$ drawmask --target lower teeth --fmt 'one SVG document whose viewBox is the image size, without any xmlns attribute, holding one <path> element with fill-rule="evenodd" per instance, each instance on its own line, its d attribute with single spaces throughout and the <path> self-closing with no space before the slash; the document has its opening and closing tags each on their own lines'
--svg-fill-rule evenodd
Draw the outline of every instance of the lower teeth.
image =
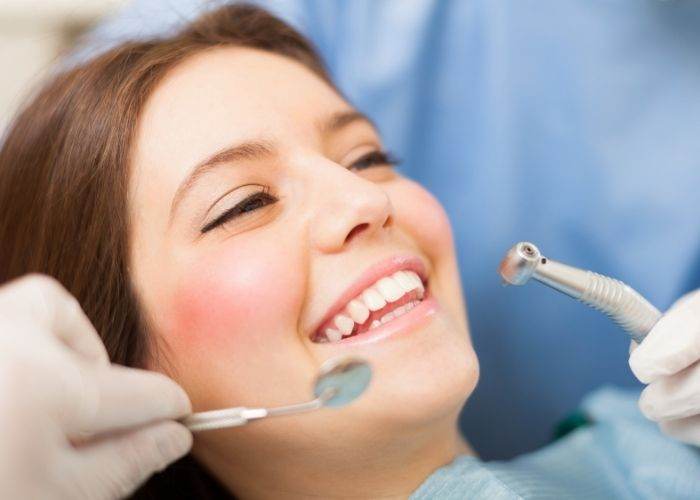
<svg viewBox="0 0 700 500">
<path fill-rule="evenodd" d="M 422 301 L 419 300 L 413 300 L 388 313 L 383 316 L 382 318 L 373 320 L 368 330 L 374 329 L 406 313 L 412 309 Z M 322 342 L 334 342 L 325 337 L 320 340 Z M 354 330 L 349 336 L 353 336 L 356 334 Z M 343 336 L 343 338 L 347 338 L 347 336 Z"/>
<path fill-rule="evenodd" d="M 409 302 L 393 311 L 388 313 L 378 320 L 374 320 L 371 324 L 369 330 L 371 330 L 396 318 L 404 314 L 419 304 L 418 300 Z"/>
</svg>

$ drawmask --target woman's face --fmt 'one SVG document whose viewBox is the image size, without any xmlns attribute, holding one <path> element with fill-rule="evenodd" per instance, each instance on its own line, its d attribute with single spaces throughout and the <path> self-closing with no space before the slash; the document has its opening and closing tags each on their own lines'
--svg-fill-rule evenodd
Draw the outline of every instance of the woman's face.
<svg viewBox="0 0 700 500">
<path fill-rule="evenodd" d="M 312 72 L 292 59 L 245 48 L 216 48 L 191 57 L 169 73 L 150 98 L 141 115 L 130 180 L 132 231 L 131 275 L 157 347 L 150 365 L 172 375 L 190 395 L 195 412 L 233 406 L 278 406 L 309 400 L 316 372 L 323 361 L 338 355 L 357 355 L 369 361 L 375 375 L 365 395 L 346 408 L 260 422 L 244 428 L 201 434 L 197 443 L 221 451 L 230 446 L 295 453 L 308 448 L 346 450 L 348 445 L 374 442 L 454 420 L 478 378 L 478 366 L 469 339 L 450 226 L 442 207 L 425 189 L 397 173 L 385 157 L 380 136 L 371 123 Z M 385 316 L 400 306 L 399 314 Z"/>
</svg>

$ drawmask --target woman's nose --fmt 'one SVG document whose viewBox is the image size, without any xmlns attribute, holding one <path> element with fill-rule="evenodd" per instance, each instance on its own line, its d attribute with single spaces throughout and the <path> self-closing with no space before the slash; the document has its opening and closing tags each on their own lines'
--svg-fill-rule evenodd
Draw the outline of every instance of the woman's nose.
<svg viewBox="0 0 700 500">
<path fill-rule="evenodd" d="M 311 229 L 315 246 L 324 253 L 332 253 L 341 251 L 358 238 L 369 238 L 387 230 L 392 225 L 394 216 L 393 209 L 389 196 L 381 186 L 364 178 L 353 172 L 343 169 L 339 176 L 335 176 L 334 182 L 320 188 L 319 203 L 316 208 L 317 212 Z"/>
</svg>

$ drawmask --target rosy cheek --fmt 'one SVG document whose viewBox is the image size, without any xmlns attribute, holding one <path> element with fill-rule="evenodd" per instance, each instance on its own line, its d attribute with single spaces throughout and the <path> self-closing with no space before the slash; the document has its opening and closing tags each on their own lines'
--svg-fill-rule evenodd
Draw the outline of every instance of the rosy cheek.
<svg viewBox="0 0 700 500">
<path fill-rule="evenodd" d="M 240 238 L 222 243 L 219 249 L 197 257 L 180 276 L 173 289 L 169 308 L 170 316 L 165 333 L 170 344 L 180 344 L 190 356 L 196 353 L 210 355 L 218 349 L 233 349 L 242 355 L 250 355 L 256 352 L 271 349 L 281 336 L 289 334 L 289 327 L 294 328 L 303 292 L 303 278 L 298 267 L 286 260 L 277 246 L 267 245 L 259 240 L 253 245 L 245 245 L 250 241 Z"/>
<path fill-rule="evenodd" d="M 397 221 L 401 227 L 410 232 L 423 249 L 433 251 L 445 250 L 451 253 L 453 252 L 453 240 L 451 224 L 442 206 L 436 198 L 424 188 L 418 184 L 408 179 L 403 179 L 390 194 L 395 210 Z"/>
</svg>

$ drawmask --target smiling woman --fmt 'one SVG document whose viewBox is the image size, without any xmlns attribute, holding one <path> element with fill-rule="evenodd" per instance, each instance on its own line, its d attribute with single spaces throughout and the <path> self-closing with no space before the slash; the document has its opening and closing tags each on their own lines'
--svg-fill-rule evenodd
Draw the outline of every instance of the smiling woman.
<svg viewBox="0 0 700 500">
<path fill-rule="evenodd" d="M 457 427 L 458 413 L 478 382 L 478 365 L 470 340 L 449 221 L 439 203 L 424 188 L 399 174 L 374 125 L 351 105 L 332 84 L 310 44 L 288 26 L 257 7 L 233 6 L 209 12 L 172 37 L 123 45 L 51 80 L 15 120 L 0 153 L 0 283 L 33 271 L 56 276 L 79 301 L 100 334 L 113 362 L 164 372 L 185 389 L 196 412 L 235 406 L 282 406 L 306 400 L 320 365 L 339 355 L 356 355 L 372 364 L 372 382 L 362 397 L 347 407 L 260 421 L 248 426 L 197 433 L 192 454 L 155 477 L 136 494 L 144 498 L 378 498 L 696 498 L 700 487 L 700 458 L 696 451 L 665 437 L 636 410 L 636 399 L 606 390 L 585 402 L 586 415 L 576 423 L 595 422 L 541 451 L 504 463 L 483 463 L 471 454 Z M 61 440 L 69 453 L 79 448 Z"/>
<path fill-rule="evenodd" d="M 457 414 L 478 380 L 478 365 L 470 342 L 449 223 L 440 205 L 425 189 L 395 172 L 393 155 L 384 150 L 379 133 L 367 117 L 352 107 L 333 85 L 309 43 L 288 26 L 257 7 L 233 6 L 210 12 L 169 38 L 123 45 L 57 77 L 47 85 L 19 115 L 0 153 L 0 239 L 5 243 L 0 250 L 0 282 L 35 270 L 57 277 L 79 301 L 103 338 L 113 362 L 161 371 L 174 378 L 189 394 L 195 412 L 231 406 L 279 406 L 305 399 L 320 363 L 339 354 L 358 354 L 373 364 L 373 384 L 359 401 L 349 407 L 197 435 L 192 457 L 151 481 L 141 493 L 202 495 L 204 490 L 250 497 L 408 496 L 430 473 L 468 448 L 457 431 Z"/>
</svg>

